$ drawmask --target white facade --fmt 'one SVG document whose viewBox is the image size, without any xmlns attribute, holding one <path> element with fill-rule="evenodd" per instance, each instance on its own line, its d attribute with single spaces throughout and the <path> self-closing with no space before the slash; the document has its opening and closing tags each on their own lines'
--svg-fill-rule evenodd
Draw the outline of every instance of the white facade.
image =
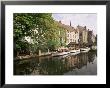
<svg viewBox="0 0 110 88">
<path fill-rule="evenodd" d="M 79 41 L 79 32 L 76 30 L 69 31 L 68 29 L 66 33 L 67 37 L 67 43 L 66 41 L 67 46 L 70 42 L 73 42 L 78 43 Z"/>
<path fill-rule="evenodd" d="M 82 34 L 83 34 L 82 38 L 83 36 L 83 43 L 88 43 L 88 34 L 87 30 L 83 30 Z"/>
</svg>

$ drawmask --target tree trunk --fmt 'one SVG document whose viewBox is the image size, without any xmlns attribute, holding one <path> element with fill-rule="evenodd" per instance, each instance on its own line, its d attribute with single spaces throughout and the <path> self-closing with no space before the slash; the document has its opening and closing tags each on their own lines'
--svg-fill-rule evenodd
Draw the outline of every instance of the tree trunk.
<svg viewBox="0 0 110 88">
<path fill-rule="evenodd" d="M 41 56 L 41 50 L 39 50 L 39 56 Z"/>
<path fill-rule="evenodd" d="M 50 52 L 48 48 L 48 54 Z"/>
<path fill-rule="evenodd" d="M 19 52 L 17 50 L 17 58 L 19 56 Z"/>
</svg>

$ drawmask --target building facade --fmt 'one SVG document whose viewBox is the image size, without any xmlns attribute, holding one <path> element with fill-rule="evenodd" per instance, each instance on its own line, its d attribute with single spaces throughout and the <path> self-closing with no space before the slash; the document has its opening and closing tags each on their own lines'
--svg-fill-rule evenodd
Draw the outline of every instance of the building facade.
<svg viewBox="0 0 110 88">
<path fill-rule="evenodd" d="M 62 21 L 57 22 L 59 23 L 59 25 L 62 29 L 60 30 L 65 30 L 65 35 L 64 33 L 60 33 L 59 31 L 60 36 L 61 35 L 63 34 L 64 36 L 60 38 L 62 39 L 59 39 L 65 43 L 67 44 L 65 45 L 70 45 L 68 44 L 72 45 L 71 44 L 75 45 L 78 44 L 77 47 L 79 45 L 81 47 L 85 47 L 90 46 L 94 43 L 96 42 L 96 38 L 94 34 L 92 33 L 94 32 L 89 30 L 89 28 L 88 30 L 86 26 L 80 26 L 78 25 L 75 29 L 71 24 L 71 23 L 70 21 L 70 25 L 66 25 L 62 23 L 60 22 Z"/>
<path fill-rule="evenodd" d="M 97 48 L 97 34 L 96 37 L 93 33 L 93 31 L 89 31 L 88 29 L 88 45 L 91 49 L 96 50 Z"/>
<path fill-rule="evenodd" d="M 67 46 L 70 42 L 74 42 L 78 44 L 79 42 L 79 33 L 76 29 L 72 27 L 71 30 L 69 27 L 66 32 L 67 37 L 67 41 L 66 44 Z"/>
<path fill-rule="evenodd" d="M 66 33 L 66 44 L 67 46 L 70 42 L 74 42 L 78 44 L 79 42 L 79 31 L 75 29 L 75 28 L 71 26 L 71 22 L 70 21 L 70 25 L 66 25 L 61 23 L 61 21 L 59 21 L 60 24 L 59 25 L 65 29 Z"/>
<path fill-rule="evenodd" d="M 85 46 L 88 42 L 88 31 L 85 25 L 84 27 L 78 25 L 76 29 L 79 31 L 79 43 L 82 48 L 84 44 Z"/>
<path fill-rule="evenodd" d="M 86 28 L 86 25 L 83 30 L 83 34 L 82 32 L 83 38 L 83 43 L 86 44 L 88 43 L 88 39 L 87 41 L 88 36 L 88 32 Z"/>
<path fill-rule="evenodd" d="M 96 36 L 94 35 L 92 35 L 92 42 L 95 43 L 96 41 Z"/>
</svg>

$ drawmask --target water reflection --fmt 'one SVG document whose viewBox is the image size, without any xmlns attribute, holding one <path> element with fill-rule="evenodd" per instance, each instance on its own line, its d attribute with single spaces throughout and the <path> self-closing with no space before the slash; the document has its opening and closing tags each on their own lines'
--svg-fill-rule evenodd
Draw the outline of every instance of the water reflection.
<svg viewBox="0 0 110 88">
<path fill-rule="evenodd" d="M 75 55 L 75 56 L 71 54 L 72 55 L 67 55 L 59 57 L 50 57 L 48 56 L 44 58 L 44 57 L 37 58 L 27 59 L 29 60 L 15 61 L 14 64 L 14 74 L 17 75 L 96 75 L 97 73 L 97 67 L 96 52 L 90 52 L 86 53 L 82 53 L 78 55 Z"/>
</svg>

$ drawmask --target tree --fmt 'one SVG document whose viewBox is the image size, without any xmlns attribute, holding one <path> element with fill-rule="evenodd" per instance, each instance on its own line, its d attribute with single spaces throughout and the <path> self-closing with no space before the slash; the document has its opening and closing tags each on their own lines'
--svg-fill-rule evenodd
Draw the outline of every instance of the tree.
<svg viewBox="0 0 110 88">
<path fill-rule="evenodd" d="M 39 49 L 42 50 L 48 49 L 48 48 L 53 50 L 59 47 L 60 46 L 62 46 L 62 41 L 63 37 L 62 35 L 64 35 L 63 30 L 57 23 L 53 20 L 52 15 L 51 13 L 14 13 L 14 18 L 13 16 L 14 20 L 13 22 L 14 24 L 14 38 L 15 48 L 16 46 L 15 50 L 20 51 L 24 49 L 25 48 L 21 48 L 24 47 L 28 49 L 30 49 L 30 50 L 35 52 L 39 50 Z M 29 37 L 34 41 L 30 43 L 24 38 L 26 37 Z M 61 33 L 61 34 L 60 36 L 59 34 L 59 30 Z M 30 48 L 27 48 L 27 44 L 28 46 Z"/>
</svg>

